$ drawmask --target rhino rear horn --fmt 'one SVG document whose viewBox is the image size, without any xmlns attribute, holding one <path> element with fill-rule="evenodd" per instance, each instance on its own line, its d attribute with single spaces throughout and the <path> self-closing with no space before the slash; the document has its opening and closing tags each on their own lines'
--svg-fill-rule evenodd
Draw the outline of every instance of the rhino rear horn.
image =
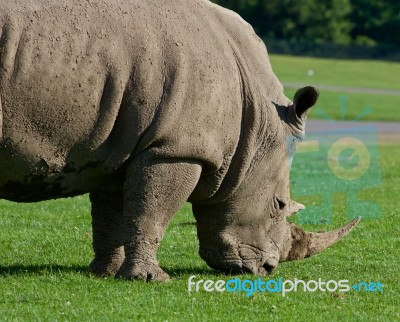
<svg viewBox="0 0 400 322">
<path fill-rule="evenodd" d="M 294 98 L 294 105 L 297 117 L 304 119 L 307 114 L 308 109 L 315 105 L 319 95 L 319 93 L 317 89 L 311 86 L 307 86 L 300 89 L 296 91 Z"/>
<path fill-rule="evenodd" d="M 342 227 L 332 231 L 323 233 L 319 233 L 307 232 L 301 228 L 294 225 L 295 224 L 290 224 L 290 229 L 291 237 L 292 241 L 290 250 L 285 258 L 280 259 L 283 260 L 295 260 L 300 259 L 311 256 L 317 254 L 321 252 L 328 247 L 334 244 L 340 240 L 344 237 L 358 225 L 361 220 L 361 217 L 358 217 L 346 225 Z"/>
</svg>

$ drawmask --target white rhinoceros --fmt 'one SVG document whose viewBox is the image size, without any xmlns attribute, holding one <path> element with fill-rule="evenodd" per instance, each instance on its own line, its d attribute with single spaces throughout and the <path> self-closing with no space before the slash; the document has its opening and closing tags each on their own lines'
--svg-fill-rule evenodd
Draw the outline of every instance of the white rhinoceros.
<svg viewBox="0 0 400 322">
<path fill-rule="evenodd" d="M 317 101 L 317 91 L 310 86 L 299 90 L 292 103 L 283 93 L 282 86 L 272 71 L 266 48 L 250 26 L 237 15 L 205 0 L 1 0 L 0 8 L 0 198 L 21 202 L 30 202 L 89 193 L 92 205 L 94 258 L 90 266 L 91 271 L 100 276 L 111 274 L 127 279 L 166 280 L 169 276 L 157 265 L 156 252 L 169 220 L 187 199 L 192 203 L 197 225 L 201 257 L 212 267 L 234 273 L 250 271 L 255 274 L 269 273 L 280 261 L 298 259 L 317 253 L 341 238 L 358 223 L 358 219 L 338 230 L 326 233 L 308 233 L 285 220 L 303 207 L 289 199 L 289 160 L 296 141 L 302 137 L 307 110 Z"/>
</svg>

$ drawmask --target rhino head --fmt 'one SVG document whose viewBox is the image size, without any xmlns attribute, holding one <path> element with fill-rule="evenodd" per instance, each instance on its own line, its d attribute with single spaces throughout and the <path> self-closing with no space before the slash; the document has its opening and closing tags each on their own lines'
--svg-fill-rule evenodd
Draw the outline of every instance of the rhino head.
<svg viewBox="0 0 400 322">
<path fill-rule="evenodd" d="M 276 106 L 276 120 L 268 125 L 271 129 L 271 134 L 259 155 L 259 159 L 247 173 L 245 178 L 233 196 L 216 205 L 199 207 L 194 204 L 194 211 L 197 221 L 200 246 L 200 256 L 207 262 L 210 267 L 230 273 L 239 273 L 250 272 L 257 275 L 269 274 L 277 267 L 278 263 L 284 261 L 302 259 L 319 253 L 345 236 L 359 223 L 360 217 L 354 220 L 343 227 L 329 232 L 321 233 L 308 232 L 285 219 L 306 207 L 290 199 L 289 192 L 289 179 L 290 165 L 298 142 L 304 137 L 305 121 L 309 108 L 317 102 L 318 92 L 314 87 L 305 87 L 296 92 L 293 102 L 290 106 Z"/>
</svg>

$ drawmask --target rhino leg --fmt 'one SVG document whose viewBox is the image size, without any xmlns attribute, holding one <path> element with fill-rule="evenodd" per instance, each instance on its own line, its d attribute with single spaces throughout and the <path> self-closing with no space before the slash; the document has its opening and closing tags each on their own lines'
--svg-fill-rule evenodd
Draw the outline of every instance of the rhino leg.
<svg viewBox="0 0 400 322">
<path fill-rule="evenodd" d="M 169 276 L 160 268 L 156 256 L 157 250 L 170 220 L 188 198 L 194 189 L 199 179 L 202 167 L 197 163 L 185 160 L 169 159 L 162 160 L 149 157 L 141 157 L 134 160 L 127 169 L 126 180 L 124 190 L 124 219 L 125 239 L 124 243 L 125 259 L 117 274 L 117 278 L 163 281 L 169 280 Z"/>
<path fill-rule="evenodd" d="M 116 193 L 104 192 L 100 191 L 90 192 L 90 198 L 92 206 L 93 248 L 94 246 L 95 257 L 89 267 L 90 271 L 96 275 L 101 276 L 105 276 L 114 275 L 120 267 L 124 259 L 123 238 L 122 220 L 123 218 L 123 192 Z"/>
</svg>

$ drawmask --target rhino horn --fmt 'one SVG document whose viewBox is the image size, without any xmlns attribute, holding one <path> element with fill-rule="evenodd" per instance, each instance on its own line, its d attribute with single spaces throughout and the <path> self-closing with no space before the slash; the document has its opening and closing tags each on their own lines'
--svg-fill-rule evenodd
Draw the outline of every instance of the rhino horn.
<svg viewBox="0 0 400 322">
<path fill-rule="evenodd" d="M 346 225 L 333 231 L 321 233 L 307 232 L 291 223 L 290 226 L 290 234 L 289 243 L 291 246 L 285 257 L 281 257 L 281 261 L 302 259 L 319 253 L 328 247 L 339 241 L 357 226 L 361 220 L 360 216 Z"/>
</svg>

